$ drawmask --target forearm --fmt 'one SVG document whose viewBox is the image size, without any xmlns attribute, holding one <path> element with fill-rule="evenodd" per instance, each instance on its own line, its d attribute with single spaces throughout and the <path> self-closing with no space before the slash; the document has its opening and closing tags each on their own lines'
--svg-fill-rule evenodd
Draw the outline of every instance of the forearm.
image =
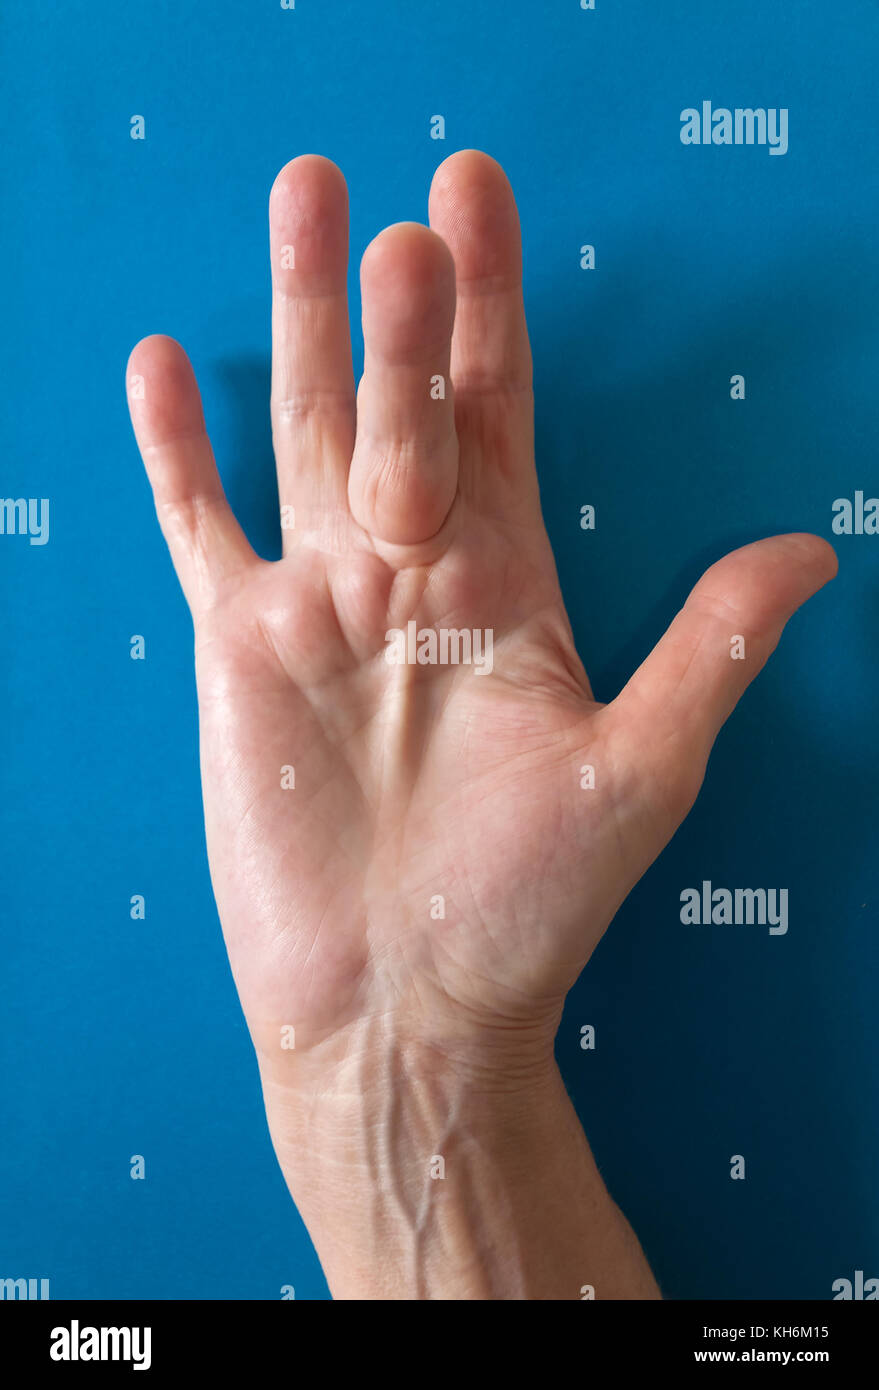
<svg viewBox="0 0 879 1390">
<path fill-rule="evenodd" d="M 331 1082 L 306 1092 L 263 1065 L 264 1094 L 274 1143 L 288 1186 L 313 1239 L 335 1299 L 581 1299 L 590 1285 L 596 1298 L 657 1298 L 658 1290 L 633 1232 L 606 1190 L 553 1060 L 521 1077 L 459 1065 L 437 1052 L 382 1045 L 381 1050 L 349 1056 L 336 1065 Z"/>
</svg>

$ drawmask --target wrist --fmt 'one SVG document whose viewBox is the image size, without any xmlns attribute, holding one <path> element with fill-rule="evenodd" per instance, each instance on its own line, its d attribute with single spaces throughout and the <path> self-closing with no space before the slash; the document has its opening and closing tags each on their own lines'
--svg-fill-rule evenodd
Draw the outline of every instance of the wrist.
<svg viewBox="0 0 879 1390">
<path fill-rule="evenodd" d="M 604 1296 L 643 1296 L 623 1288 L 655 1289 L 634 1238 L 607 1194 L 552 1056 L 552 1030 L 516 1031 L 503 1040 L 494 1032 L 476 1047 L 471 1040 L 441 1046 L 388 1037 L 381 1028 L 362 1026 L 358 1038 L 349 1037 L 321 1059 L 318 1081 L 314 1051 L 293 1072 L 261 1057 L 261 1072 L 269 1126 L 282 1171 L 313 1239 L 335 1298 L 434 1299 L 580 1298 L 583 1285 L 602 1286 Z M 608 1264 L 608 1248 L 618 1246 L 623 1275 Z"/>
</svg>

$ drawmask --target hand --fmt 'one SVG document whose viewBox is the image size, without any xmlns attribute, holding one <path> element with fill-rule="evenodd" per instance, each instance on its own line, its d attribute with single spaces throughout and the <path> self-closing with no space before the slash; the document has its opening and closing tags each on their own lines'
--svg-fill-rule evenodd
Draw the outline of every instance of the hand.
<svg viewBox="0 0 879 1390">
<path fill-rule="evenodd" d="M 788 535 L 746 546 L 711 566 L 659 644 L 611 704 L 597 704 L 575 649 L 541 515 L 534 459 L 530 352 L 523 310 L 518 219 L 509 183 L 494 160 L 470 150 L 446 159 L 432 181 L 429 229 L 412 223 L 389 227 L 367 248 L 362 265 L 365 370 L 355 398 L 346 296 L 347 199 L 343 176 L 329 160 L 305 155 L 282 169 L 270 197 L 273 308 L 272 424 L 284 529 L 284 557 L 272 564 L 255 556 L 227 506 L 211 453 L 194 376 L 182 349 L 169 338 L 148 337 L 133 352 L 127 375 L 144 381 L 130 409 L 162 525 L 195 625 L 205 818 L 213 884 L 235 979 L 259 1059 L 273 1132 L 288 1179 L 304 1137 L 304 1113 L 324 1126 L 323 1096 L 393 1092 L 395 1075 L 424 1076 L 434 1067 L 470 1090 L 496 1094 L 546 1078 L 563 1001 L 618 907 L 677 828 L 697 794 L 715 734 L 772 651 L 791 613 L 836 572 L 832 548 L 812 535 Z M 389 663 L 387 633 L 414 628 L 492 633 L 491 670 L 470 665 Z M 744 636 L 745 659 L 731 659 L 731 638 Z"/>
</svg>

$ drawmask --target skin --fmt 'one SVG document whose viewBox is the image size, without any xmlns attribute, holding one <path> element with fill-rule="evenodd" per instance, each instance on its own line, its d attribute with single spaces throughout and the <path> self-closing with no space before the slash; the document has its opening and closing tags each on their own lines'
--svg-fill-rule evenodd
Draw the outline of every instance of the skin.
<svg viewBox="0 0 879 1390">
<path fill-rule="evenodd" d="M 430 193 L 430 229 L 410 222 L 386 228 L 367 248 L 361 266 L 365 368 L 355 396 L 346 290 L 348 226 L 346 183 L 336 165 L 316 155 L 296 158 L 279 173 L 270 197 L 273 310 L 272 418 L 280 501 L 296 515 L 276 564 L 254 554 L 227 505 L 210 450 L 194 375 L 181 346 L 160 335 L 140 341 L 127 365 L 131 413 L 162 528 L 194 620 L 205 819 L 212 880 L 230 959 L 258 1059 L 270 1129 L 289 1187 L 310 1230 L 335 1298 L 523 1298 L 656 1297 L 658 1291 L 637 1241 L 603 1185 L 552 1058 L 563 1001 L 623 900 L 692 807 L 716 733 L 770 655 L 790 615 L 836 572 L 835 553 L 821 538 L 797 533 L 761 541 L 727 555 L 706 572 L 665 635 L 612 704 L 596 703 L 574 646 L 540 509 L 534 456 L 530 350 L 523 311 L 519 222 L 508 179 L 488 155 L 465 150 L 439 166 Z M 493 629 L 493 667 L 388 664 L 385 633 L 414 619 L 419 627 Z M 732 636 L 745 637 L 745 660 L 730 659 Z M 595 767 L 595 790 L 580 787 L 583 765 Z M 282 787 L 282 768 L 293 766 L 296 789 Z M 295 1028 L 295 1048 L 282 1046 L 285 1026 Z"/>
</svg>

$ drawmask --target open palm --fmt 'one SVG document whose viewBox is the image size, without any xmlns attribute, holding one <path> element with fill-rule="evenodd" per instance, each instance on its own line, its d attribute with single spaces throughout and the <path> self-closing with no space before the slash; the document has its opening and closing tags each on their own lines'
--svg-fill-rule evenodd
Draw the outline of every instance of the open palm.
<svg viewBox="0 0 879 1390">
<path fill-rule="evenodd" d="M 708 571 L 661 642 L 611 705 L 596 704 L 573 643 L 541 514 L 534 461 L 530 355 L 523 311 L 518 220 L 510 186 L 496 162 L 471 150 L 452 156 L 438 169 L 430 194 L 430 229 L 409 223 L 388 228 L 367 248 L 362 267 L 365 368 L 355 402 L 347 305 L 347 197 L 341 173 L 328 160 L 306 155 L 284 168 L 272 190 L 273 352 L 272 413 L 286 554 L 275 564 L 254 555 L 226 504 L 207 441 L 195 379 L 183 351 L 170 338 L 150 337 L 137 346 L 128 367 L 132 415 L 162 525 L 195 622 L 205 813 L 213 884 L 240 996 L 259 1054 L 294 1066 L 344 1042 L 351 1029 L 388 1027 L 441 1048 L 515 1032 L 550 1043 L 567 993 L 624 897 L 673 833 L 695 799 L 715 733 L 771 652 L 789 615 L 835 571 L 833 551 L 815 536 L 793 535 L 762 541 L 727 556 Z M 492 634 L 491 663 L 389 662 L 389 632 Z M 743 660 L 730 656 L 733 638 L 744 639 Z"/>
</svg>

